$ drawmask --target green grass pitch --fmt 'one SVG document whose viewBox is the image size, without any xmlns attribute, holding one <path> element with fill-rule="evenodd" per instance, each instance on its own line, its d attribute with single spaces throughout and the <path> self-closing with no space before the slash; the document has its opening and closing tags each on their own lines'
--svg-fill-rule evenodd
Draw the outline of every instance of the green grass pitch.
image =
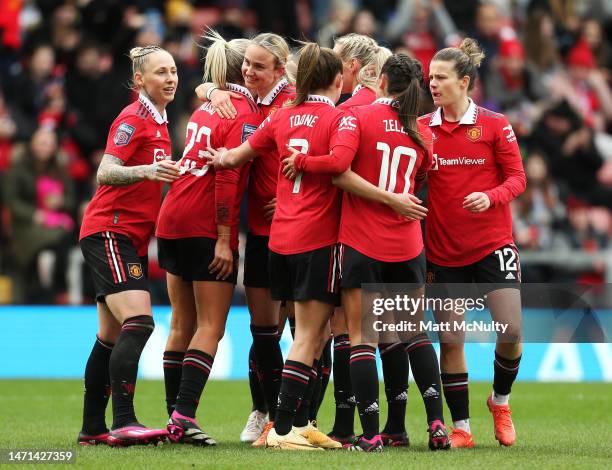
<svg viewBox="0 0 612 470">
<path fill-rule="evenodd" d="M 221 443 L 215 448 L 196 448 L 189 446 L 166 444 L 160 447 L 136 447 L 116 449 L 101 446 L 78 448 L 75 441 L 81 423 L 82 401 L 82 382 L 76 381 L 2 380 L 0 384 L 0 448 L 72 449 L 77 451 L 76 466 L 80 468 L 128 469 L 143 468 L 240 468 L 271 469 L 300 468 L 304 470 L 319 468 L 331 469 L 482 468 L 498 469 L 503 468 L 612 468 L 612 445 L 609 438 L 612 427 L 612 392 L 610 384 L 581 383 L 573 384 L 551 384 L 517 383 L 514 387 L 511 401 L 518 442 L 513 448 L 501 448 L 494 439 L 491 419 L 485 404 L 486 395 L 490 389 L 490 384 L 476 383 L 470 384 L 471 422 L 476 444 L 474 449 L 433 453 L 428 450 L 425 420 L 422 402 L 415 385 L 410 383 L 407 426 L 411 441 L 410 449 L 387 449 L 381 454 L 350 453 L 344 450 L 315 453 L 277 451 L 251 448 L 248 444 L 240 443 L 238 437 L 250 409 L 250 400 L 247 382 L 212 381 L 208 384 L 201 401 L 198 417 L 205 431 Z M 137 387 L 136 409 L 140 420 L 148 426 L 163 426 L 165 422 L 163 382 L 142 380 Z M 333 393 L 330 387 L 319 417 L 320 429 L 329 432 L 333 417 Z M 386 416 L 386 404 L 382 399 L 381 426 Z"/>
</svg>

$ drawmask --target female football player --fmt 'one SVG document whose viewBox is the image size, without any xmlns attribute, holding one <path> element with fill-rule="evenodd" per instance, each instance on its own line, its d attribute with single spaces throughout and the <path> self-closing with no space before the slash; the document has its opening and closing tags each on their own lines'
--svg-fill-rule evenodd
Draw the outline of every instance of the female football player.
<svg viewBox="0 0 612 470">
<path fill-rule="evenodd" d="M 251 329 L 253 340 L 249 361 L 253 360 L 256 372 L 249 377 L 258 381 L 251 385 L 252 396 L 254 387 L 259 387 L 258 378 L 264 391 L 265 410 L 253 409 L 241 434 L 241 441 L 254 441 L 253 446 L 265 446 L 265 436 L 272 426 L 271 422 L 266 424 L 266 412 L 273 418 L 275 413 L 283 363 L 278 337 L 279 313 L 279 302 L 271 299 L 268 269 L 268 246 L 271 222 L 275 206 L 276 188 L 280 162 L 279 156 L 274 150 L 254 160 L 249 171 L 248 202 L 248 229 L 244 268 L 244 284 L 251 320 Z M 286 79 L 285 68 L 289 55 L 289 47 L 283 38 L 273 33 L 263 33 L 251 39 L 245 53 L 242 69 L 245 84 L 257 97 L 257 105 L 265 117 L 270 116 L 289 100 L 295 98 L 295 89 Z M 209 98 L 214 109 L 218 110 L 234 108 L 231 102 L 232 91 L 218 89 L 212 84 L 204 84 L 197 90 Z"/>
<path fill-rule="evenodd" d="M 497 283 L 486 290 L 489 309 L 494 320 L 509 324 L 504 338 L 498 337 L 495 354 L 493 391 L 486 401 L 493 416 L 495 437 L 503 445 L 512 445 L 516 438 L 508 401 L 512 385 L 517 375 L 522 352 L 521 341 L 520 265 L 517 250 L 512 238 L 512 223 L 509 202 L 524 191 L 526 182 L 521 157 L 514 132 L 505 117 L 476 105 L 467 95 L 475 84 L 477 70 L 484 55 L 474 40 L 466 38 L 458 48 L 445 48 L 435 54 L 430 67 L 430 89 L 437 111 L 420 118 L 420 122 L 429 126 L 434 136 L 434 165 L 429 174 L 428 212 L 426 229 L 427 279 L 434 283 Z M 469 421 L 468 377 L 462 338 L 451 335 L 441 339 L 441 366 L 443 390 L 455 426 L 451 435 L 452 447 L 474 447 Z"/>
<path fill-rule="evenodd" d="M 400 53 L 390 57 L 383 66 L 378 83 L 378 98 L 373 104 L 352 108 L 350 126 L 347 121 L 339 132 L 339 139 L 333 155 L 311 156 L 295 153 L 285 161 L 283 171 L 290 179 L 300 172 L 343 172 L 349 168 L 366 180 L 389 192 L 412 195 L 413 204 L 411 218 L 405 219 L 388 208 L 348 193 L 344 195 L 339 239 L 342 264 L 342 301 L 347 320 L 351 345 L 350 374 L 364 433 L 349 449 L 370 452 L 383 450 L 383 440 L 379 434 L 378 409 L 378 378 L 375 359 L 377 336 L 365 331 L 368 326 L 362 320 L 362 283 L 401 283 L 417 285 L 415 295 L 422 291 L 425 278 L 425 264 L 420 222 L 428 212 L 414 195 L 415 190 L 423 181 L 431 164 L 431 140 L 427 126 L 417 129 L 417 118 L 422 77 L 422 71 L 419 62 Z M 430 449 L 447 449 L 450 444 L 443 421 L 439 368 L 436 354 L 426 333 L 400 339 L 387 334 L 382 338 L 398 344 L 402 355 L 406 356 L 402 342 L 406 343 L 415 379 L 423 397 L 427 414 Z M 412 317 L 412 323 L 418 325 L 423 311 Z"/>
<path fill-rule="evenodd" d="M 325 344 L 326 325 L 333 308 L 338 302 L 336 270 L 336 245 L 340 206 L 339 193 L 332 183 L 331 176 L 304 173 L 291 182 L 284 178 L 279 179 L 277 189 L 277 204 L 270 232 L 270 270 L 272 295 L 274 299 L 294 301 L 296 321 L 295 339 L 284 367 L 274 427 L 267 436 L 266 445 L 277 448 L 315 450 L 320 447 L 340 447 L 307 422 L 307 410 L 296 414 L 300 401 L 312 393 L 310 377 L 316 375 L 312 366 Z M 275 148 L 280 154 L 289 145 L 310 153 L 327 153 L 334 144 L 334 135 L 343 116 L 342 111 L 335 109 L 334 104 L 339 98 L 342 85 L 341 62 L 334 52 L 311 43 L 304 46 L 299 58 L 296 87 L 297 95 L 291 106 L 282 108 L 266 119 L 260 128 L 246 143 L 235 149 L 210 149 L 212 163 L 219 167 L 235 167 L 256 156 Z M 401 206 L 400 199 L 392 197 L 381 191 L 378 199 L 396 207 Z M 303 230 L 305 223 L 313 229 Z"/>
<path fill-rule="evenodd" d="M 240 201 L 245 188 L 248 168 L 244 165 L 232 170 L 213 170 L 202 154 L 208 146 L 237 146 L 256 130 L 263 119 L 250 93 L 244 86 L 241 69 L 248 40 L 238 39 L 227 42 L 213 30 L 205 37 L 212 42 L 206 57 L 204 75 L 210 77 L 215 86 L 229 89 L 243 96 L 234 102 L 238 113 L 234 120 L 224 120 L 217 116 L 210 103 L 204 104 L 193 113 L 188 123 L 185 150 L 180 163 L 181 178 L 173 184 L 161 207 L 156 234 L 159 240 L 160 266 L 166 270 L 169 295 L 173 308 L 170 334 L 166 348 L 167 367 L 180 361 L 180 354 L 184 353 L 179 390 L 168 390 L 169 397 L 176 396 L 176 403 L 168 425 L 171 440 L 205 446 L 217 443 L 203 432 L 195 419 L 197 406 L 212 367 L 219 343 L 223 335 L 237 277 L 238 223 Z"/>
<path fill-rule="evenodd" d="M 357 34 L 349 34 L 336 39 L 334 49 L 343 61 L 343 93 L 352 93 L 351 97 L 338 107 L 349 110 L 354 107 L 372 104 L 377 98 L 377 80 L 383 65 L 391 55 L 391 51 L 378 45 L 372 38 Z M 405 416 L 409 371 L 408 358 L 400 343 L 382 343 L 378 345 L 382 364 L 388 408 L 387 421 L 381 434 L 384 444 L 392 446 L 407 446 L 409 441 L 405 426 Z M 330 436 L 342 443 L 352 443 L 354 436 L 354 402 L 349 371 L 349 361 L 348 332 L 342 309 L 337 308 L 331 322 L 334 339 L 334 393 L 336 406 L 334 424 Z"/>
<path fill-rule="evenodd" d="M 104 442 L 114 446 L 153 442 L 163 439 L 168 432 L 164 429 L 149 429 L 140 424 L 135 416 L 133 401 L 140 355 L 154 328 L 147 278 L 147 249 L 161 203 L 162 183 L 175 181 L 179 175 L 178 167 L 171 160 L 165 107 L 173 100 L 178 82 L 177 69 L 171 54 L 157 46 L 136 47 L 129 52 L 133 63 L 133 80 L 135 88 L 140 92 L 138 99 L 123 110 L 111 125 L 105 152 L 97 172 L 99 186 L 85 213 L 80 234 L 80 245 L 86 262 L 93 272 L 99 320 L 99 332 L 85 370 L 85 392 L 83 425 L 78 441 L 83 445 Z M 105 422 L 105 410 L 109 396 L 108 389 L 112 389 L 113 423 L 109 434 Z"/>
</svg>

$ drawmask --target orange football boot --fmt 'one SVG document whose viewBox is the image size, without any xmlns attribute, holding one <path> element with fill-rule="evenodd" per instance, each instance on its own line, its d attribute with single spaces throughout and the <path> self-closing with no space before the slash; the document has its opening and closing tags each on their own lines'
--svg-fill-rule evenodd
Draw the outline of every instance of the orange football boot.
<svg viewBox="0 0 612 470">
<path fill-rule="evenodd" d="M 494 404 L 491 396 L 489 396 L 487 400 L 487 405 L 493 416 L 495 438 L 499 441 L 500 445 L 509 446 L 513 445 L 516 440 L 516 434 L 511 415 L 511 411 L 509 405 L 498 405 Z"/>
<path fill-rule="evenodd" d="M 472 434 L 465 431 L 461 429 L 456 428 L 452 428 L 451 437 L 450 435 L 451 443 L 451 448 L 472 448 L 475 446 L 475 442 L 473 441 Z"/>
<path fill-rule="evenodd" d="M 270 431 L 274 426 L 274 421 L 270 421 L 265 424 L 262 433 L 257 440 L 252 443 L 253 448 L 254 447 L 265 447 L 266 445 L 266 439 Z"/>
</svg>

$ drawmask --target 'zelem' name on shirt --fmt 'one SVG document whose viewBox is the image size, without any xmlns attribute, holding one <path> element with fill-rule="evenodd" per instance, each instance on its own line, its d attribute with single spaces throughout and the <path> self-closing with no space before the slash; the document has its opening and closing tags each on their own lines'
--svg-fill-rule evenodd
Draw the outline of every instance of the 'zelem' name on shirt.
<svg viewBox="0 0 612 470">
<path fill-rule="evenodd" d="M 393 119 L 384 119 L 383 121 L 385 125 L 385 132 L 396 132 L 405 133 L 403 126 L 397 120 Z"/>
</svg>

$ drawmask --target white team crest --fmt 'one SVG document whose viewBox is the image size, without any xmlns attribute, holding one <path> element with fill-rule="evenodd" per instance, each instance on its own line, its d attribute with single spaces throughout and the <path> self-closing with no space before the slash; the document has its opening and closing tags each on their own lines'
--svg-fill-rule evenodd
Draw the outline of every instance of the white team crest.
<svg viewBox="0 0 612 470">
<path fill-rule="evenodd" d="M 339 123 L 339 131 L 346 130 L 354 131 L 355 130 L 357 126 L 356 122 L 356 118 L 352 116 L 344 116 L 346 117 L 342 117 Z"/>
</svg>

